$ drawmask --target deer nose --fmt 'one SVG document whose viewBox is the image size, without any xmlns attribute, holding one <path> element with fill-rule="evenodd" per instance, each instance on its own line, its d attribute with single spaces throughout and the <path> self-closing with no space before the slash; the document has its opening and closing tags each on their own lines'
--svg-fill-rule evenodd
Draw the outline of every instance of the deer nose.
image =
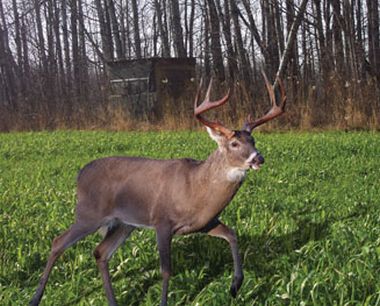
<svg viewBox="0 0 380 306">
<path fill-rule="evenodd" d="M 254 159 L 255 162 L 259 164 L 263 164 L 265 160 L 264 161 L 263 155 L 262 157 L 259 153 Z"/>
<path fill-rule="evenodd" d="M 249 159 L 248 160 L 249 163 L 254 164 L 262 164 L 264 163 L 264 159 L 262 155 L 257 151 L 253 153 L 252 153 Z"/>
</svg>

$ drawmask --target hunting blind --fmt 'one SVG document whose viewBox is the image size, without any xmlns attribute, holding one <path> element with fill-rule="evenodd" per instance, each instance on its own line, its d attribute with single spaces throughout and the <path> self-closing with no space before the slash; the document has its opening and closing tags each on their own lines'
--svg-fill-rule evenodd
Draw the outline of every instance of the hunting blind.
<svg viewBox="0 0 380 306">
<path fill-rule="evenodd" d="M 146 115 L 150 118 L 155 117 L 160 117 L 163 102 L 169 100 L 175 103 L 185 96 L 193 86 L 195 75 L 195 58 L 145 58 L 147 59 L 124 60 L 116 60 L 108 62 L 108 66 L 110 75 L 111 93 L 111 101 L 115 103 L 119 103 L 129 111 L 130 115 L 138 118 Z"/>
</svg>

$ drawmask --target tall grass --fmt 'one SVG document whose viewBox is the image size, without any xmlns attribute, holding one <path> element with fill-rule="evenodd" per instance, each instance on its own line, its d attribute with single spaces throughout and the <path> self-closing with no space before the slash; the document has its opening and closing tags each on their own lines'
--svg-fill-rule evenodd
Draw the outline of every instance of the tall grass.
<svg viewBox="0 0 380 306">
<path fill-rule="evenodd" d="M 64 104 L 51 110 L 37 107 L 32 113 L 28 108 L 24 109 L 11 110 L 5 107 L 0 108 L 0 131 L 44 130 L 65 129 L 100 129 L 124 131 L 129 130 L 166 130 L 191 129 L 197 127 L 193 117 L 193 102 L 196 90 L 194 85 L 181 97 L 176 99 L 167 95 L 162 95 L 160 100 L 156 102 L 155 112 L 148 110 L 142 110 L 143 115 L 137 118 L 130 111 L 128 98 L 123 98 L 117 103 L 112 103 L 106 98 L 110 95 L 105 87 L 95 88 L 92 94 L 95 98 L 90 101 L 78 101 L 68 109 Z M 287 114 L 280 119 L 264 127 L 264 129 L 275 129 L 280 126 L 282 128 L 306 130 L 319 129 L 358 130 L 356 129 L 380 130 L 380 90 L 378 82 L 374 79 L 344 81 L 336 75 L 332 75 L 328 80 L 316 81 L 311 84 L 306 84 L 297 80 L 286 80 L 286 84 L 288 100 Z M 228 105 L 217 111 L 218 116 L 224 123 L 235 127 L 237 123 L 242 124 L 246 117 L 250 113 L 257 117 L 262 115 L 269 109 L 270 105 L 262 80 L 258 80 L 248 88 L 238 83 L 232 86 L 233 91 Z M 214 84 L 213 98 L 219 98 L 227 91 L 228 84 Z"/>
<path fill-rule="evenodd" d="M 228 290 L 232 275 L 232 260 L 228 246 L 224 241 L 202 235 L 175 238 L 173 245 L 173 276 L 170 284 L 169 305 L 378 305 L 380 301 L 380 286 L 378 280 L 380 269 L 380 202 L 380 134 L 368 132 L 343 132 L 303 133 L 289 132 L 285 133 L 257 133 L 256 138 L 257 145 L 267 160 L 260 172 L 251 172 L 235 198 L 221 216 L 222 220 L 237 231 L 244 265 L 245 281 L 237 299 L 231 299 Z M 162 158 L 191 157 L 203 160 L 216 147 L 204 132 L 135 132 L 125 133 L 103 132 L 45 132 L 41 133 L 16 133 L 0 134 L 0 305 L 26 305 L 36 288 L 48 255 L 52 239 L 67 228 L 73 220 L 75 203 L 75 179 L 77 171 L 91 159 L 111 155 L 135 155 Z M 110 264 L 111 274 L 119 305 L 157 305 L 160 298 L 161 280 L 154 233 L 150 229 L 135 232 L 115 254 Z M 41 305 L 105 305 L 106 301 L 92 251 L 100 240 L 99 235 L 92 235 L 66 251 L 54 268 Z"/>
</svg>

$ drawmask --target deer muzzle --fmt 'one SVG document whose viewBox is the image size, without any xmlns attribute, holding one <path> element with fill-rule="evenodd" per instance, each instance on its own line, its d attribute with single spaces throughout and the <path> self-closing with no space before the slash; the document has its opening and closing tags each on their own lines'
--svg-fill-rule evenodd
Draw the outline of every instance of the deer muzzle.
<svg viewBox="0 0 380 306">
<path fill-rule="evenodd" d="M 264 162 L 264 159 L 262 155 L 257 151 L 254 151 L 250 156 L 247 161 L 249 167 L 254 170 L 259 170 L 261 166 Z"/>
</svg>

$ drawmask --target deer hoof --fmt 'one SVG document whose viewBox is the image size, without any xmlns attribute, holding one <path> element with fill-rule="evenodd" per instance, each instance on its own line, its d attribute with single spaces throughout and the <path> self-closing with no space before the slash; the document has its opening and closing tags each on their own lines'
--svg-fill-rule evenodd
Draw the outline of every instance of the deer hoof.
<svg viewBox="0 0 380 306">
<path fill-rule="evenodd" d="M 237 293 L 237 289 L 236 289 L 235 285 L 231 285 L 230 289 L 230 293 L 233 298 L 236 298 Z"/>
<path fill-rule="evenodd" d="M 230 293 L 232 296 L 232 297 L 236 298 L 238 290 L 239 290 L 242 284 L 243 280 L 243 276 L 236 277 L 235 275 L 232 285 L 231 283 L 230 292 Z"/>
<path fill-rule="evenodd" d="M 29 302 L 29 306 L 35 306 L 39 305 L 39 299 L 34 298 Z"/>
</svg>

